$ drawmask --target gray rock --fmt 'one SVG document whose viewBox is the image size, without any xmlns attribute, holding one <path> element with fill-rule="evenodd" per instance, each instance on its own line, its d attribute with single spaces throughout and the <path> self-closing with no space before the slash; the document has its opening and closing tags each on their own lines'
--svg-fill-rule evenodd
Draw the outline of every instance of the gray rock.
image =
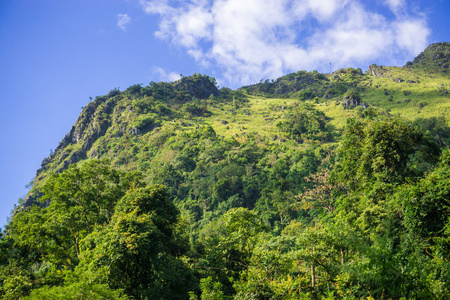
<svg viewBox="0 0 450 300">
<path fill-rule="evenodd" d="M 345 96 L 342 103 L 344 110 L 346 109 L 350 109 L 354 107 L 359 106 L 361 102 L 359 98 L 349 96 Z"/>
</svg>

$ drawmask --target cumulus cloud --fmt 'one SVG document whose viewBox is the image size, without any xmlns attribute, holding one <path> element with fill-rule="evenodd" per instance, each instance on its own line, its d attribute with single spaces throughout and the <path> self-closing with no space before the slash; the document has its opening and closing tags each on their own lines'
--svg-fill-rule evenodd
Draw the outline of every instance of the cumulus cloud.
<svg viewBox="0 0 450 300">
<path fill-rule="evenodd" d="M 121 29 L 125 31 L 126 29 L 125 25 L 129 23 L 131 20 L 131 18 L 126 14 L 119 14 L 117 15 L 118 19 L 117 26 L 121 28 Z"/>
<path fill-rule="evenodd" d="M 316 69 L 323 72 L 330 71 L 330 62 L 333 69 L 351 66 L 368 64 L 381 60 L 386 64 L 395 64 L 404 63 L 405 56 L 415 55 L 426 47 L 430 31 L 423 17 L 407 13 L 405 0 L 391 0 L 379 1 L 379 5 L 385 5 L 392 11 L 394 16 L 386 16 L 366 6 L 366 2 L 361 0 L 189 0 L 141 0 L 142 7 L 146 13 L 160 16 L 159 28 L 155 36 L 185 49 L 196 61 L 204 66 L 217 65 L 223 72 L 223 80 L 231 85 L 251 83 L 263 78 L 274 78 L 290 72 L 304 69 L 309 70 Z"/>
<path fill-rule="evenodd" d="M 181 78 L 180 74 L 179 74 L 175 72 L 171 72 L 167 71 L 162 68 L 158 67 L 154 67 L 152 71 L 159 79 L 159 81 L 170 82 L 172 82 L 180 79 Z"/>
<path fill-rule="evenodd" d="M 398 22 L 395 26 L 396 34 L 396 43 L 405 50 L 409 51 L 412 56 L 425 49 L 423 45 L 427 45 L 427 38 L 430 34 L 430 30 L 426 26 L 422 20 L 407 20 L 402 22 Z"/>
</svg>

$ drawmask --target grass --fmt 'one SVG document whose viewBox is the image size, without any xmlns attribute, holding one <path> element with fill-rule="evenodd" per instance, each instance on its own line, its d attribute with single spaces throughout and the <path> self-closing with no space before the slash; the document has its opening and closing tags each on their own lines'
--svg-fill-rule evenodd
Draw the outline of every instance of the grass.
<svg viewBox="0 0 450 300">
<path fill-rule="evenodd" d="M 358 83 L 358 87 L 362 87 L 361 98 L 363 102 L 394 114 L 398 114 L 411 120 L 444 115 L 450 115 L 450 78 L 444 74 L 430 74 L 420 70 L 414 70 L 396 67 L 383 67 L 386 71 L 383 77 L 377 77 L 367 73 Z M 313 104 L 312 100 L 308 101 L 301 101 L 297 99 L 275 98 L 267 98 L 260 96 L 248 95 L 248 102 L 238 107 L 230 103 L 219 106 L 209 107 L 213 116 L 206 118 L 196 118 L 190 121 L 193 126 L 187 126 L 184 130 L 191 130 L 197 125 L 211 125 L 218 135 L 227 138 L 233 137 L 240 141 L 245 141 L 245 135 L 251 132 L 256 132 L 261 136 L 269 140 L 281 134 L 275 124 L 284 120 L 285 110 L 299 103 L 311 103 L 319 110 L 325 113 L 329 119 L 331 125 L 338 129 L 342 129 L 345 125 L 347 118 L 357 116 L 356 109 L 344 110 L 342 106 L 342 97 L 337 97 L 330 99 L 320 99 L 319 103 Z M 397 82 L 397 78 L 401 78 L 401 82 Z"/>
<path fill-rule="evenodd" d="M 299 100 L 289 99 L 267 99 L 262 97 L 248 96 L 248 102 L 237 107 L 230 104 L 223 105 L 219 107 L 213 107 L 209 110 L 214 114 L 209 118 L 204 120 L 203 124 L 212 126 L 218 135 L 227 138 L 233 137 L 237 138 L 242 137 L 251 132 L 256 132 L 265 138 L 269 138 L 280 133 L 276 125 L 278 122 L 283 120 L 284 114 L 283 110 L 290 106 L 294 105 Z"/>
<path fill-rule="evenodd" d="M 397 67 L 383 67 L 385 72 L 383 77 L 378 77 L 371 74 L 366 74 L 358 79 L 357 84 L 360 89 L 362 101 L 368 104 L 394 114 L 398 114 L 411 120 L 419 118 L 426 118 L 443 115 L 447 116 L 450 112 L 450 77 L 444 73 L 430 73 L 422 69 L 412 69 Z M 267 98 L 260 96 L 248 95 L 248 104 L 237 108 L 229 104 L 209 109 L 214 114 L 209 118 L 203 118 L 203 124 L 211 125 L 218 135 L 228 138 L 233 137 L 238 139 L 249 132 L 258 132 L 262 137 L 270 138 L 280 134 L 276 124 L 284 119 L 284 113 L 283 109 L 299 103 L 312 103 L 312 101 L 301 101 L 296 99 L 276 98 Z M 342 110 L 342 96 L 329 99 L 320 99 L 319 104 L 314 104 L 315 108 L 325 113 L 330 120 L 330 124 L 339 130 L 345 126 L 346 119 L 357 115 L 357 110 Z"/>
<path fill-rule="evenodd" d="M 113 133 L 133 122 L 137 115 L 132 110 L 124 109 L 131 104 L 130 100 L 122 100 L 123 110 L 119 110 L 111 116 L 112 125 L 108 130 L 105 136 L 96 140 L 88 156 L 95 149 L 102 148 L 108 156 L 119 161 L 128 161 L 132 168 L 132 147 L 138 147 L 136 153 L 141 153 L 140 149 L 145 149 L 147 145 L 154 147 L 152 153 L 143 151 L 141 160 L 149 159 L 157 155 L 161 161 L 165 161 L 174 154 L 163 149 L 166 141 L 172 136 L 176 136 L 177 132 L 191 132 L 196 130 L 201 126 L 210 125 L 219 137 L 228 138 L 234 138 L 239 142 L 245 142 L 249 134 L 256 133 L 259 139 L 269 144 L 275 144 L 284 141 L 284 145 L 289 148 L 299 148 L 306 146 L 285 138 L 276 125 L 284 120 L 286 111 L 296 105 L 303 103 L 313 104 L 315 108 L 325 113 L 329 120 L 329 125 L 337 129 L 344 128 L 347 117 L 354 117 L 358 115 L 358 109 L 344 110 L 342 106 L 343 96 L 327 99 L 319 99 L 319 103 L 315 103 L 311 100 L 305 101 L 297 99 L 277 98 L 268 98 L 261 96 L 247 95 L 247 101 L 243 103 L 223 102 L 210 102 L 208 106 L 211 116 L 207 117 L 191 117 L 184 115 L 184 119 L 165 117 L 160 120 L 162 126 L 144 134 L 140 137 L 127 135 L 120 137 Z M 347 73 L 339 74 L 339 80 L 356 85 L 363 102 L 394 114 L 398 114 L 411 120 L 419 118 L 426 118 L 444 115 L 447 119 L 450 114 L 450 77 L 445 73 L 429 73 L 423 69 L 413 69 L 394 67 L 383 67 L 384 71 L 383 77 L 379 77 L 369 74 L 351 76 Z M 38 181 L 48 173 L 62 167 L 62 161 L 56 159 L 39 175 Z M 66 146 L 64 151 L 69 154 L 81 148 L 82 143 Z M 153 152 L 164 150 L 159 155 Z M 329 85 L 335 84 L 330 80 Z M 330 78 L 335 75 L 329 73 Z"/>
</svg>

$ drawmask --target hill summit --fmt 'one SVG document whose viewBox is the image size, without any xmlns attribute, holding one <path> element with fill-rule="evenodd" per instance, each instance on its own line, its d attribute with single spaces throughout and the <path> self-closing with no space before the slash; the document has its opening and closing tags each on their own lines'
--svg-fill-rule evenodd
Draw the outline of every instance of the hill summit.
<svg viewBox="0 0 450 300">
<path fill-rule="evenodd" d="M 430 71 L 438 71 L 446 73 L 449 73 L 450 63 L 450 42 L 444 42 L 442 43 L 434 43 L 429 46 L 415 58 L 412 62 L 408 62 L 404 67 L 415 67 L 424 68 Z"/>
</svg>

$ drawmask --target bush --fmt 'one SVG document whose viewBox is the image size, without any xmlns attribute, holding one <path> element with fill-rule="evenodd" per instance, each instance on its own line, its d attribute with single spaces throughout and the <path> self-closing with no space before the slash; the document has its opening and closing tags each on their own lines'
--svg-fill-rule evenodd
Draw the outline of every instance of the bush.
<svg viewBox="0 0 450 300">
<path fill-rule="evenodd" d="M 133 127 L 138 129 L 142 132 L 146 132 L 152 130 L 156 123 L 154 119 L 152 117 L 148 116 L 145 116 L 138 118 L 133 125 Z"/>
</svg>

